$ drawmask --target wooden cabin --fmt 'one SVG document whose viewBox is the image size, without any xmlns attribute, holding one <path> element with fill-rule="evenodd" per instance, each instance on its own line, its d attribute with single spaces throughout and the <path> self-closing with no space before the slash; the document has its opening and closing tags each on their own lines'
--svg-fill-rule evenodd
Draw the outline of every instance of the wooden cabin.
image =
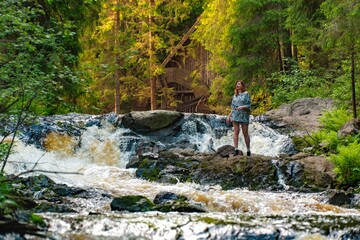
<svg viewBox="0 0 360 240">
<path fill-rule="evenodd" d="M 177 110 L 175 111 L 198 113 L 212 113 L 207 102 L 209 95 L 209 90 L 212 82 L 216 75 L 208 70 L 207 68 L 210 58 L 210 52 L 206 50 L 200 43 L 190 45 L 191 41 L 190 36 L 196 29 L 196 25 L 200 22 L 198 20 L 189 30 L 162 63 L 165 70 L 165 74 L 159 75 L 157 81 L 158 97 L 164 89 L 172 89 L 173 93 L 172 99 L 166 96 L 162 96 L 159 102 L 161 102 L 156 109 Z M 150 109 L 150 99 L 147 100 L 149 101 L 141 103 L 135 100 L 132 107 L 133 110 L 142 111 Z M 196 87 L 193 87 L 195 78 L 197 82 Z M 173 105 L 174 102 L 176 102 L 176 106 Z"/>
<path fill-rule="evenodd" d="M 199 20 L 189 29 L 189 30 L 173 50 L 162 63 L 165 69 L 165 73 L 159 77 L 159 87 L 164 88 L 172 88 L 174 92 L 174 97 L 177 103 L 176 107 L 170 106 L 169 101 L 163 97 L 161 101 L 160 109 L 169 109 L 184 112 L 210 113 L 211 111 L 207 103 L 209 95 L 209 91 L 212 81 L 215 77 L 214 73 L 210 72 L 207 68 L 210 58 L 210 52 L 205 49 L 201 44 L 192 44 L 191 47 L 188 47 L 191 42 L 190 36 L 195 30 Z M 197 82 L 196 87 L 193 87 L 194 78 Z"/>
</svg>

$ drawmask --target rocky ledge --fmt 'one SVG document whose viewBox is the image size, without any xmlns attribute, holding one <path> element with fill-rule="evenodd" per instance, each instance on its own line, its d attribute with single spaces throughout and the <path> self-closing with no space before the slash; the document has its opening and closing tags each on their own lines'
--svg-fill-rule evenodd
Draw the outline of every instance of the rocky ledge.
<svg viewBox="0 0 360 240">
<path fill-rule="evenodd" d="M 333 170 L 333 164 L 325 158 L 301 153 L 291 156 L 270 157 L 259 155 L 253 155 L 250 157 L 242 155 L 234 156 L 232 154 L 234 147 L 226 145 L 218 149 L 216 153 L 202 153 L 196 152 L 191 149 L 172 149 L 161 151 L 152 155 L 148 154 L 135 157 L 128 163 L 127 168 L 137 168 L 136 173 L 137 177 L 164 183 L 193 182 L 205 185 L 220 185 L 223 189 L 242 188 L 248 188 L 251 190 L 282 190 L 305 191 L 321 191 L 325 189 L 334 188 L 336 184 L 335 177 Z"/>
</svg>

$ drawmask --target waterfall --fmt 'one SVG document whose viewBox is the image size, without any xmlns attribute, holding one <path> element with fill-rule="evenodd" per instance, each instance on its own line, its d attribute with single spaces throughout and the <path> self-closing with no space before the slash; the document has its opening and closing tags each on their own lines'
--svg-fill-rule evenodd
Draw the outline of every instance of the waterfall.
<svg viewBox="0 0 360 240">
<path fill-rule="evenodd" d="M 201 204 L 209 212 L 204 214 L 114 213 L 109 211 L 110 199 L 73 199 L 77 213 L 64 215 L 60 214 L 43 214 L 50 219 L 50 231 L 68 237 L 66 234 L 81 234 L 98 237 L 141 236 L 147 239 L 233 239 L 262 238 L 273 239 L 277 238 L 286 239 L 321 239 L 324 234 L 330 239 L 337 239 L 344 225 L 360 221 L 360 210 L 339 207 L 326 204 L 322 193 L 301 193 L 282 191 L 277 192 L 259 191 L 251 191 L 244 189 L 223 190 L 220 186 L 207 186 L 191 183 L 163 184 L 135 178 L 135 169 L 126 169 L 125 167 L 129 160 L 136 155 L 140 148 L 154 152 L 170 148 L 191 148 L 196 151 L 205 152 L 213 152 L 223 145 L 232 145 L 232 127 L 225 124 L 225 116 L 200 114 L 185 114 L 181 124 L 170 132 L 141 134 L 121 126 L 121 117 L 114 114 L 98 116 L 71 114 L 69 115 L 45 117 L 40 119 L 39 123 L 22 129 L 5 170 L 8 173 L 19 173 L 30 169 L 51 171 L 54 173 L 45 173 L 54 181 L 88 189 L 98 189 L 114 196 L 139 195 L 152 199 L 160 192 L 168 191 L 185 196 L 192 201 Z M 263 124 L 253 120 L 249 127 L 252 153 L 271 157 L 294 152 L 294 148 L 289 137 L 281 134 Z M 323 222 L 337 225 L 327 232 L 316 227 Z M 287 189 L 282 179 L 280 169 L 278 169 L 279 182 Z M 245 150 L 241 132 L 239 147 Z M 89 216 L 90 211 L 102 214 L 99 216 Z M 63 174 L 67 172 L 79 174 Z M 77 221 L 80 217 L 82 222 Z"/>
<path fill-rule="evenodd" d="M 178 147 L 183 148 L 192 148 L 196 151 L 205 152 L 215 151 L 220 147 L 227 144 L 232 146 L 232 126 L 226 125 L 224 116 L 199 114 L 186 114 L 180 128 L 176 133 L 172 133 L 165 136 L 146 134 L 140 134 L 123 127 L 116 122 L 113 115 L 105 115 L 101 118 L 97 116 L 77 115 L 71 115 L 44 117 L 39 124 L 30 126 L 22 131 L 13 155 L 11 159 L 19 159 L 23 162 L 31 155 L 32 162 L 42 158 L 57 158 L 62 157 L 64 161 L 68 161 L 73 169 L 79 168 L 81 164 L 92 164 L 116 166 L 124 169 L 131 157 L 135 155 L 137 149 L 141 146 L 152 144 L 158 149 L 162 149 Z M 249 127 L 249 133 L 251 137 L 251 148 L 253 153 L 268 156 L 275 156 L 292 152 L 293 148 L 291 140 L 288 136 L 280 134 L 261 123 L 252 122 Z M 239 147 L 245 149 L 244 141 L 240 132 Z"/>
</svg>

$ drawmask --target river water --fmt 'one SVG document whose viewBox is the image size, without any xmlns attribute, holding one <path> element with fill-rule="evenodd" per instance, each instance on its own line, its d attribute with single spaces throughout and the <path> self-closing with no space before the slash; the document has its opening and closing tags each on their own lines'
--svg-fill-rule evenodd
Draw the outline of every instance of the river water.
<svg viewBox="0 0 360 240">
<path fill-rule="evenodd" d="M 360 211 L 326 204 L 326 193 L 305 193 L 282 191 L 274 192 L 243 189 L 222 190 L 220 186 L 207 186 L 191 183 L 163 184 L 135 178 L 135 169 L 125 169 L 126 165 L 139 146 L 147 142 L 154 142 L 159 149 L 186 142 L 197 151 L 206 152 L 213 151 L 225 144 L 232 144 L 231 128 L 224 123 L 224 116 L 210 115 L 186 115 L 177 133 L 172 138 L 138 134 L 115 123 L 113 114 L 105 117 L 72 114 L 40 120 L 41 124 L 36 129 L 43 128 L 55 130 L 34 138 L 34 128 L 21 133 L 5 171 L 9 173 L 17 173 L 31 169 L 52 171 L 57 173 L 45 173 L 54 181 L 103 193 L 92 198 L 70 198 L 77 213 L 43 213 L 49 224 L 49 234 L 56 239 L 359 239 Z M 208 213 L 162 213 L 158 212 L 136 213 L 114 212 L 110 210 L 111 198 L 105 196 L 141 195 L 153 200 L 156 195 L 163 190 L 186 196 L 193 202 L 205 208 Z M 269 156 L 275 156 L 293 151 L 290 138 L 253 120 L 250 126 L 253 153 Z M 245 150 L 243 142 L 239 145 Z M 79 174 L 65 174 L 66 172 L 77 173 Z"/>
</svg>

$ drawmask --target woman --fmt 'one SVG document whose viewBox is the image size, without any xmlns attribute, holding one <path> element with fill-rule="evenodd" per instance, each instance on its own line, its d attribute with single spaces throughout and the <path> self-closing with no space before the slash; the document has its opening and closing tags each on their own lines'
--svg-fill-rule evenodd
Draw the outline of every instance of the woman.
<svg viewBox="0 0 360 240">
<path fill-rule="evenodd" d="M 245 85 L 243 81 L 237 81 L 235 85 L 235 93 L 232 99 L 231 108 L 232 109 L 226 121 L 228 125 L 232 120 L 234 130 L 233 135 L 233 141 L 235 149 L 234 156 L 239 155 L 238 142 L 239 138 L 240 126 L 242 131 L 247 149 L 247 156 L 251 156 L 250 145 L 250 138 L 248 132 L 249 121 L 250 115 L 250 96 L 246 89 Z"/>
</svg>

